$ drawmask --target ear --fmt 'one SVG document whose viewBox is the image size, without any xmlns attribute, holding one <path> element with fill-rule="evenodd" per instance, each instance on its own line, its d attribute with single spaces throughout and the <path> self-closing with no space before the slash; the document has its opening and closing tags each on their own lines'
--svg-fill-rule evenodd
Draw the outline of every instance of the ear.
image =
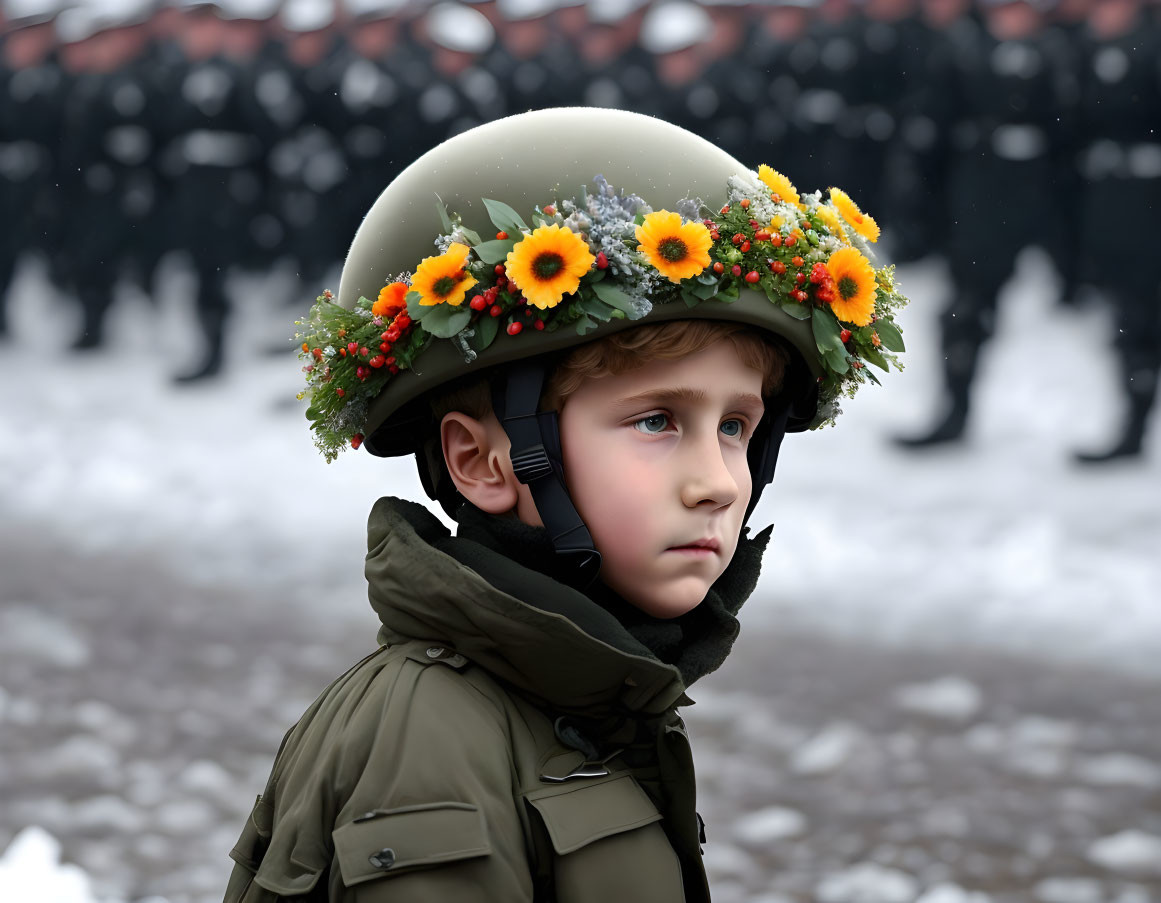
<svg viewBox="0 0 1161 903">
<path fill-rule="evenodd" d="M 510 461 L 510 441 L 495 417 L 490 411 L 482 422 L 462 412 L 454 411 L 443 416 L 440 428 L 443 455 L 449 474 L 459 492 L 476 507 L 490 514 L 505 514 L 517 507 L 522 486 L 515 476 Z"/>
</svg>

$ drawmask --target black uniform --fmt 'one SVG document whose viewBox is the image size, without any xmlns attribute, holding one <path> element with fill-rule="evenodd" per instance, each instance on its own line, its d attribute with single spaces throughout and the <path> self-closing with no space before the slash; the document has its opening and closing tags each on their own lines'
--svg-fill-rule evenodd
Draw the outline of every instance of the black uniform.
<svg viewBox="0 0 1161 903">
<path fill-rule="evenodd" d="M 57 172 L 56 146 L 59 142 L 59 130 L 66 79 L 53 55 L 40 65 L 13 71 L 0 64 L 0 215 L 5 226 L 0 231 L 0 335 L 7 333 L 6 298 L 20 254 L 30 250 L 48 251 L 55 246 L 55 227 L 59 220 L 54 214 L 59 189 L 55 187 Z"/>
<path fill-rule="evenodd" d="M 1068 111 L 1075 108 L 1075 87 L 1066 49 L 1055 32 L 1040 31 L 1023 40 L 999 41 L 981 26 L 973 26 L 956 48 L 948 101 L 959 114 L 951 133 L 952 153 L 948 174 L 947 251 L 954 295 L 940 322 L 948 405 L 946 415 L 930 434 L 901 442 L 911 446 L 958 440 L 964 431 L 980 348 L 994 331 L 997 295 L 1014 270 L 1016 255 L 1033 242 L 1050 249 L 1065 226 L 1045 202 L 1053 193 L 1053 174 L 1061 166 L 1057 156 L 1068 153 Z"/>
<path fill-rule="evenodd" d="M 1082 182 L 1080 216 L 1075 222 L 1080 250 L 1080 279 L 1104 291 L 1113 305 L 1117 330 L 1115 342 L 1128 409 L 1127 425 L 1118 442 L 1107 452 L 1077 456 L 1088 463 L 1139 454 L 1147 416 L 1155 401 L 1161 358 L 1161 277 L 1152 252 L 1161 211 L 1161 46 L 1157 27 L 1142 16 L 1133 28 L 1121 36 L 1103 39 L 1088 38 L 1082 59 L 1079 134 L 1084 137 L 1076 158 Z"/>
</svg>

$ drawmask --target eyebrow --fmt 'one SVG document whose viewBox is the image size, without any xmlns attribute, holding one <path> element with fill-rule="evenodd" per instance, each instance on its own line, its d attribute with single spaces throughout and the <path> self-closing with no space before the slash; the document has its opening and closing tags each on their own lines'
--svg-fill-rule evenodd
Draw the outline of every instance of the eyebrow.
<svg viewBox="0 0 1161 903">
<path fill-rule="evenodd" d="M 625 407 L 635 406 L 647 402 L 671 403 L 676 402 L 704 402 L 709 398 L 704 389 L 683 386 L 655 389 L 619 399 L 612 404 L 616 406 Z M 764 401 L 758 396 L 751 393 L 734 393 L 727 398 L 727 405 L 732 406 L 749 406 L 764 407 Z"/>
</svg>

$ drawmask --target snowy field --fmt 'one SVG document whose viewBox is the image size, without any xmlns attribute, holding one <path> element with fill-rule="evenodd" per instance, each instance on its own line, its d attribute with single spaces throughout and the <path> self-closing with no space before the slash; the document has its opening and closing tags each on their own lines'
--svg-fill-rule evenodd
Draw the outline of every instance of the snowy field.
<svg viewBox="0 0 1161 903">
<path fill-rule="evenodd" d="M 909 368 L 851 402 L 836 429 L 787 438 L 776 478 L 751 522 L 777 524 L 760 588 L 746 608 L 736 657 L 695 692 L 689 719 L 698 757 L 716 899 L 729 903 L 1151 903 L 1161 900 L 1161 603 L 1161 438 L 1156 427 L 1145 461 L 1081 470 L 1071 463 L 1071 450 L 1104 446 L 1121 413 L 1103 311 L 1058 309 L 1053 272 L 1033 251 L 1002 299 L 997 339 L 986 352 L 970 440 L 964 446 L 912 457 L 894 451 L 889 437 L 923 430 L 934 416 L 938 384 L 935 319 L 948 285 L 938 262 L 900 269 L 899 281 L 914 303 L 903 316 Z M 66 351 L 77 317 L 28 264 L 12 292 L 13 339 L 3 349 L 17 383 L 5 396 L 0 453 L 0 903 L 112 901 L 202 903 L 222 896 L 230 848 L 283 732 L 319 690 L 374 642 L 362 579 L 365 516 L 381 494 L 423 498 L 411 466 L 351 452 L 329 467 L 313 449 L 295 395 L 302 384 L 294 358 L 269 356 L 293 317 L 270 301 L 286 287 L 278 280 L 237 280 L 246 302 L 232 324 L 228 374 L 216 383 L 174 390 L 168 381 L 196 356 L 189 281 L 174 268 L 158 309 L 126 288 L 113 312 L 111 348 L 82 358 Z M 60 895 L 18 888 L 28 872 L 58 875 Z"/>
</svg>

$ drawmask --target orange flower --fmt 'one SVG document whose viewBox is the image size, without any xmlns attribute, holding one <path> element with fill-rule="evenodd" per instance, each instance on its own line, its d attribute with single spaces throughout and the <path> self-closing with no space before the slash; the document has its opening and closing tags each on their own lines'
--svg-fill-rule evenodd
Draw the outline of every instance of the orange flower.
<svg viewBox="0 0 1161 903">
<path fill-rule="evenodd" d="M 861 211 L 856 203 L 844 192 L 840 189 L 832 187 L 829 192 L 831 201 L 842 216 L 858 234 L 870 242 L 877 242 L 880 232 L 879 227 L 873 218 Z"/>
<path fill-rule="evenodd" d="M 867 326 L 873 317 L 876 288 L 875 274 L 871 264 L 857 249 L 848 247 L 836 251 L 826 263 L 826 267 L 835 284 L 837 297 L 829 304 L 839 320 L 859 326 Z"/>
<path fill-rule="evenodd" d="M 758 173 L 760 180 L 775 194 L 784 202 L 801 207 L 800 197 L 796 189 L 787 177 L 765 164 L 759 166 Z"/>
<path fill-rule="evenodd" d="M 710 264 L 709 250 L 712 244 L 710 232 L 704 224 L 697 222 L 682 224 L 679 214 L 667 211 L 658 211 L 646 215 L 643 224 L 636 228 L 636 236 L 640 249 L 650 264 L 671 281 L 675 283 L 699 274 Z"/>
<path fill-rule="evenodd" d="M 394 282 L 381 289 L 378 298 L 372 306 L 372 314 L 377 317 L 385 318 L 390 317 L 406 308 L 405 296 L 411 288 L 404 282 Z"/>
<path fill-rule="evenodd" d="M 562 301 L 563 297 L 576 291 L 582 278 L 592 267 L 596 260 L 584 239 L 570 228 L 555 224 L 540 227 L 522 238 L 507 255 L 505 269 L 508 277 L 520 290 L 529 303 L 542 310 L 554 307 Z"/>
<path fill-rule="evenodd" d="M 453 243 L 444 255 L 425 258 L 417 267 L 410 290 L 420 293 L 420 306 L 433 306 L 444 303 L 459 307 L 465 298 L 467 290 L 477 284 L 477 280 L 469 274 L 465 268 L 470 249 L 467 245 Z"/>
</svg>

